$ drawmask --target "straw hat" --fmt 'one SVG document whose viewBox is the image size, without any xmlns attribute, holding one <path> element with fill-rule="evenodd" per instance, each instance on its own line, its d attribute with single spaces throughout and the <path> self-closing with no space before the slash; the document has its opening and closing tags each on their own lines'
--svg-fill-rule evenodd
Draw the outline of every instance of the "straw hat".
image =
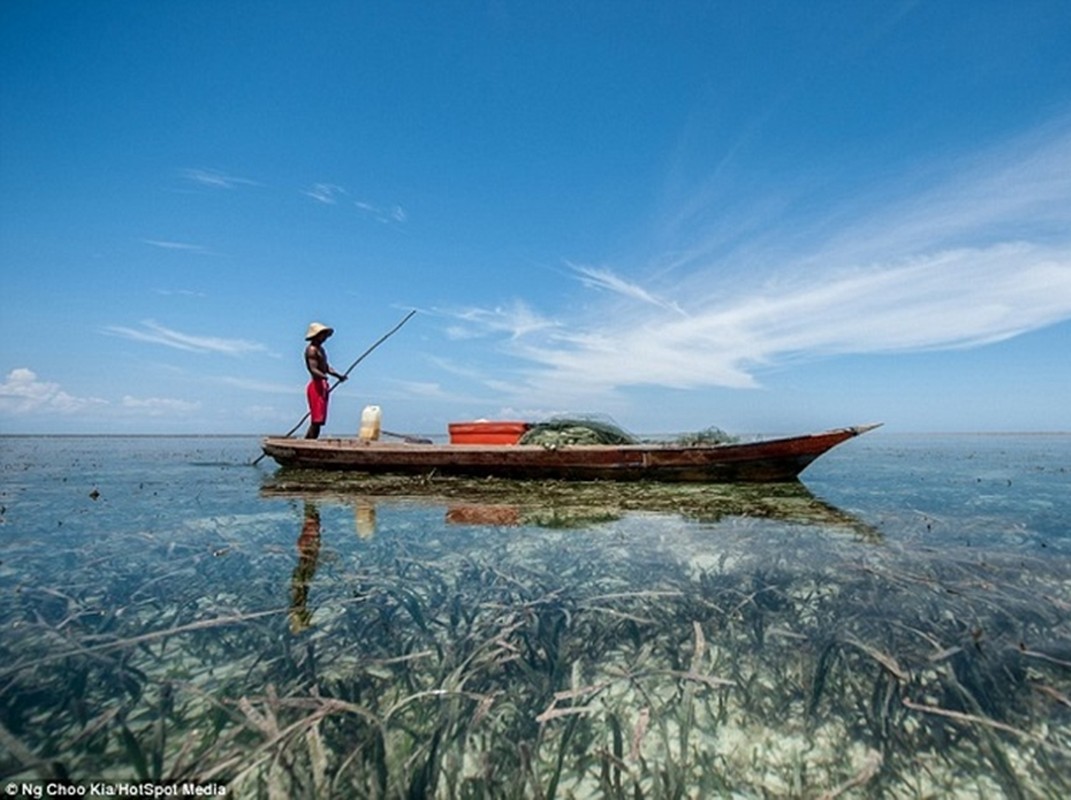
<svg viewBox="0 0 1071 800">
<path fill-rule="evenodd" d="M 305 338 L 306 340 L 310 340 L 322 333 L 326 333 L 328 337 L 332 335 L 334 331 L 333 329 L 318 322 L 314 322 L 309 325 Z"/>
</svg>

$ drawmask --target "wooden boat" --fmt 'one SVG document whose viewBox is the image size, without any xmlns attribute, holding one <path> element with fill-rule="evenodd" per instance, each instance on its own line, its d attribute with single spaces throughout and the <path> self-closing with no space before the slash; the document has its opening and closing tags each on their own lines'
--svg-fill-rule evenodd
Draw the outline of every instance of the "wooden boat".
<svg viewBox="0 0 1071 800">
<path fill-rule="evenodd" d="M 879 426 L 864 425 L 811 434 L 741 443 L 706 445 L 684 445 L 661 443 L 614 445 L 573 445 L 550 448 L 540 445 L 390 443 L 353 438 L 316 440 L 270 437 L 263 440 L 263 452 L 285 467 L 360 471 L 370 473 L 428 474 L 533 479 L 695 482 L 721 483 L 744 482 L 781 482 L 794 480 L 811 462 L 838 444 Z"/>
</svg>

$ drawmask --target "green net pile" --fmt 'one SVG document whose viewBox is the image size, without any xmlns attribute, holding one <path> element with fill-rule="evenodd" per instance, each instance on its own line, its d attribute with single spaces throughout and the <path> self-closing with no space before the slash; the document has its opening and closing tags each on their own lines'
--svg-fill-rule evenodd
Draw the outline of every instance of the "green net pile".
<svg viewBox="0 0 1071 800">
<path fill-rule="evenodd" d="M 697 432 L 685 434 L 679 437 L 675 441 L 676 444 L 684 446 L 715 445 L 721 444 L 734 443 L 739 441 L 739 437 L 734 436 L 715 426 L 712 426 Z"/>
<path fill-rule="evenodd" d="M 572 417 L 557 417 L 531 426 L 518 442 L 523 445 L 539 445 L 550 448 L 577 445 L 607 445 L 638 444 L 643 442 L 608 419 L 576 416 Z M 672 440 L 673 444 L 684 446 L 708 446 L 735 442 L 739 439 L 716 427 L 712 426 L 700 431 L 684 434 Z"/>
<path fill-rule="evenodd" d="M 614 423 L 598 419 L 577 417 L 569 418 L 562 417 L 535 424 L 521 437 L 519 444 L 526 445 L 534 444 L 546 447 L 555 447 L 573 445 L 615 444 L 636 444 L 637 440 Z"/>
</svg>

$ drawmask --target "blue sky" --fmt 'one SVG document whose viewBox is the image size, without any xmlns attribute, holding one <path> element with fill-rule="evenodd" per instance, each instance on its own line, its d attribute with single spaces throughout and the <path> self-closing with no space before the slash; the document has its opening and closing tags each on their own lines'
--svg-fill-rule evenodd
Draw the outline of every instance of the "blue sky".
<svg viewBox="0 0 1071 800">
<path fill-rule="evenodd" d="M 892 431 L 1069 430 L 1071 414 L 1071 4 L 1064 2 L 397 2 L 74 2 L 11 0 L 0 6 L 0 248 L 4 300 L 0 318 L 0 433 L 263 433 L 287 431 L 304 413 L 303 336 L 313 319 L 337 328 L 327 353 L 340 371 L 414 307 L 420 313 L 358 368 L 334 397 L 327 434 L 354 433 L 364 404 L 380 404 L 388 431 L 438 433 L 452 420 L 602 412 L 636 432 L 688 431 L 716 425 L 733 432 L 794 432 L 879 420 Z"/>
</svg>

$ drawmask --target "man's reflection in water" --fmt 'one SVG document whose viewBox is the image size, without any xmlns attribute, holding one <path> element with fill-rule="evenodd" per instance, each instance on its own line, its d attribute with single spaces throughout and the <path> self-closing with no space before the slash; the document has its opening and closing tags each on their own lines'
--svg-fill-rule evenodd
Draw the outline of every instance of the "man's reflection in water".
<svg viewBox="0 0 1071 800">
<path fill-rule="evenodd" d="M 293 633 L 299 633 L 310 626 L 312 615 L 307 606 L 308 592 L 318 565 L 321 543 L 321 521 L 318 507 L 313 502 L 305 501 L 303 523 L 297 543 L 298 555 L 298 564 L 294 571 L 291 582 L 290 628 Z"/>
</svg>

